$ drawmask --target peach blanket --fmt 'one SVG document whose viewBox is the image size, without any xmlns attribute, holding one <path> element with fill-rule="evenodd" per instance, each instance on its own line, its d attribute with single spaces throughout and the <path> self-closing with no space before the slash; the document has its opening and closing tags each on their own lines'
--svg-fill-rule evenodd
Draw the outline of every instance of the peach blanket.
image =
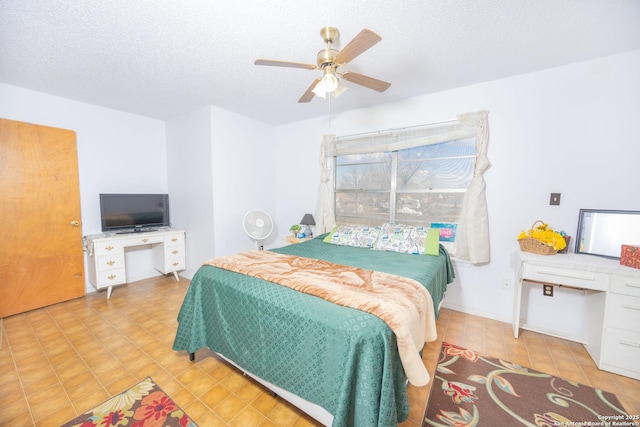
<svg viewBox="0 0 640 427">
<path fill-rule="evenodd" d="M 337 304 L 361 310 L 372 314 L 385 321 L 396 336 L 399 353 L 405 373 L 410 383 L 416 386 L 424 386 L 430 381 L 430 377 L 418 353 L 425 343 L 437 339 L 435 316 L 431 294 L 415 280 L 386 273 L 341 265 L 321 260 L 280 254 L 274 252 L 253 250 L 226 257 L 222 257 L 209 260 L 205 264 L 267 280 L 295 290 L 316 296 Z"/>
</svg>

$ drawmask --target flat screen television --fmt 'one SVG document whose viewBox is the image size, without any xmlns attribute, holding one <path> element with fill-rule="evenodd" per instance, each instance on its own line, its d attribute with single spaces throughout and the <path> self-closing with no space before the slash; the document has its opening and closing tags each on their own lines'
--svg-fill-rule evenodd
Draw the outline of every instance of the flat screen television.
<svg viewBox="0 0 640 427">
<path fill-rule="evenodd" d="M 101 223 L 103 232 L 108 232 L 125 233 L 132 232 L 153 231 L 161 227 L 170 227 L 169 194 L 100 194 Z"/>
</svg>

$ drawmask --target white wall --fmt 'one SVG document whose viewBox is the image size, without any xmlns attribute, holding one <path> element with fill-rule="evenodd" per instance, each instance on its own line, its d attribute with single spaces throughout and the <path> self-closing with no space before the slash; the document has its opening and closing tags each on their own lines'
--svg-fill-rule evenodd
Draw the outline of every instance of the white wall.
<svg viewBox="0 0 640 427">
<path fill-rule="evenodd" d="M 180 275 L 190 278 L 204 261 L 214 257 L 223 256 L 255 248 L 255 243 L 245 234 L 242 221 L 246 212 L 252 209 L 262 209 L 275 218 L 275 162 L 273 126 L 268 125 L 212 106 L 208 106 L 167 122 L 168 170 L 172 202 L 175 206 L 174 226 L 187 229 L 187 270 Z M 261 243 L 268 245 L 274 242 L 277 234 L 274 229 L 273 236 Z"/>
<path fill-rule="evenodd" d="M 540 218 L 556 229 L 575 235 L 579 208 L 599 208 L 640 210 L 640 193 L 636 189 L 638 161 L 640 152 L 640 50 L 628 53 L 414 98 L 374 108 L 359 110 L 333 116 L 330 129 L 326 118 L 279 126 L 276 133 L 277 147 L 277 206 L 280 234 L 284 238 L 288 226 L 299 221 L 303 213 L 314 211 L 319 177 L 318 156 L 322 133 L 342 135 L 424 124 L 454 118 L 458 113 L 482 110 L 489 110 L 490 138 L 488 154 L 492 165 L 486 174 L 491 240 L 491 264 L 475 267 L 456 263 L 457 279 L 449 288 L 445 302 L 447 307 L 510 322 L 512 306 L 512 290 L 502 287 L 503 279 L 511 276 L 510 256 L 518 247 L 515 236 Z M 555 298 L 543 297 L 540 284 L 525 293 L 524 320 L 528 323 L 579 336 L 584 308 L 580 296 L 568 290 L 556 291 Z M 562 192 L 561 206 L 549 206 L 550 192 Z"/>
<path fill-rule="evenodd" d="M 215 256 L 223 256 L 247 250 L 255 249 L 256 243 L 244 232 L 243 223 L 244 215 L 250 210 L 259 209 L 264 211 L 276 220 L 275 181 L 276 170 L 275 166 L 274 127 L 267 124 L 212 106 L 213 183 L 214 203 Z M 277 231 L 274 227 L 273 235 L 260 243 L 267 247 L 272 246 L 276 240 Z"/>
<path fill-rule="evenodd" d="M 211 139 L 211 107 L 204 107 L 166 122 L 169 188 L 172 207 L 172 225 L 177 228 L 186 229 L 186 237 L 187 270 L 179 274 L 190 279 L 204 259 L 215 252 L 214 215 L 213 208 L 214 204 L 213 183 L 211 172 L 213 167 Z"/>
<path fill-rule="evenodd" d="M 100 233 L 99 193 L 122 192 L 163 193 L 168 192 L 165 126 L 163 121 L 148 118 L 45 94 L 0 83 L 0 118 L 74 130 L 77 136 L 81 208 L 83 235 Z M 128 280 L 137 280 L 158 274 L 152 267 L 151 251 L 139 249 L 126 252 Z M 87 281 L 86 285 L 87 291 L 95 290 Z"/>
<path fill-rule="evenodd" d="M 328 128 L 324 125 L 327 120 L 321 119 L 296 122 L 291 124 L 277 127 L 276 132 L 276 189 L 278 241 L 282 243 L 289 234 L 290 225 L 299 224 L 305 213 L 315 214 L 320 174 L 320 148 L 323 134 L 328 133 Z"/>
</svg>

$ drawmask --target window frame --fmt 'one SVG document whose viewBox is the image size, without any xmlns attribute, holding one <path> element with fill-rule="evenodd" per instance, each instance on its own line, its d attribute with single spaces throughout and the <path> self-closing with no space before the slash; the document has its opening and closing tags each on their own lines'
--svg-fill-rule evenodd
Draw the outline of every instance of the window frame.
<svg viewBox="0 0 640 427">
<path fill-rule="evenodd" d="M 339 189 L 338 168 L 353 165 L 364 165 L 384 162 L 374 162 L 366 161 L 359 163 L 352 162 L 344 164 L 338 164 L 338 156 L 346 156 L 350 154 L 337 154 L 332 156 L 333 174 L 333 207 L 336 217 L 349 217 L 360 220 L 356 223 L 365 223 L 369 225 L 377 225 L 378 219 L 370 211 L 361 216 L 358 212 L 352 215 L 338 213 L 338 194 L 377 194 L 381 193 L 389 194 L 389 206 L 388 219 L 382 222 L 396 223 L 398 206 L 397 205 L 400 194 L 422 194 L 467 193 L 473 176 L 473 170 L 470 176 L 466 176 L 467 187 L 463 188 L 447 189 L 429 189 L 425 188 L 405 190 L 398 190 L 398 167 L 400 162 L 409 161 L 420 161 L 421 159 L 412 158 L 408 160 L 399 160 L 399 151 L 408 148 L 399 148 L 392 151 L 384 151 L 378 153 L 390 153 L 390 165 L 389 190 L 356 189 L 346 188 Z M 435 222 L 459 223 L 462 212 L 462 206 L 455 221 L 448 219 L 443 221 L 442 219 L 425 217 L 423 221 L 402 220 L 399 222 L 425 226 Z M 476 148 L 473 154 L 465 154 L 458 156 L 447 156 L 436 159 L 443 160 L 473 159 L 473 163 L 477 162 L 478 154 Z M 460 138 L 449 141 L 442 141 L 437 143 L 448 143 L 460 141 L 465 144 L 471 138 L 475 147 L 475 137 Z M 410 148 L 418 148 L 434 144 L 426 144 Z M 430 158 L 425 160 L 433 160 L 437 158 Z"/>
</svg>

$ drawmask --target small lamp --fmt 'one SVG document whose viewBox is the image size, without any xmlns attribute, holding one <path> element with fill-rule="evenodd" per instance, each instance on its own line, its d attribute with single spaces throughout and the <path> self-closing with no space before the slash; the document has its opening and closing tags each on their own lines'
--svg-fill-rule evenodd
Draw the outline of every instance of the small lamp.
<svg viewBox="0 0 640 427">
<path fill-rule="evenodd" d="M 308 214 L 305 214 L 300 222 L 301 225 L 304 226 L 303 233 L 308 237 L 312 237 L 312 233 L 310 227 L 311 225 L 315 225 L 316 224 L 312 214 Z"/>
</svg>

